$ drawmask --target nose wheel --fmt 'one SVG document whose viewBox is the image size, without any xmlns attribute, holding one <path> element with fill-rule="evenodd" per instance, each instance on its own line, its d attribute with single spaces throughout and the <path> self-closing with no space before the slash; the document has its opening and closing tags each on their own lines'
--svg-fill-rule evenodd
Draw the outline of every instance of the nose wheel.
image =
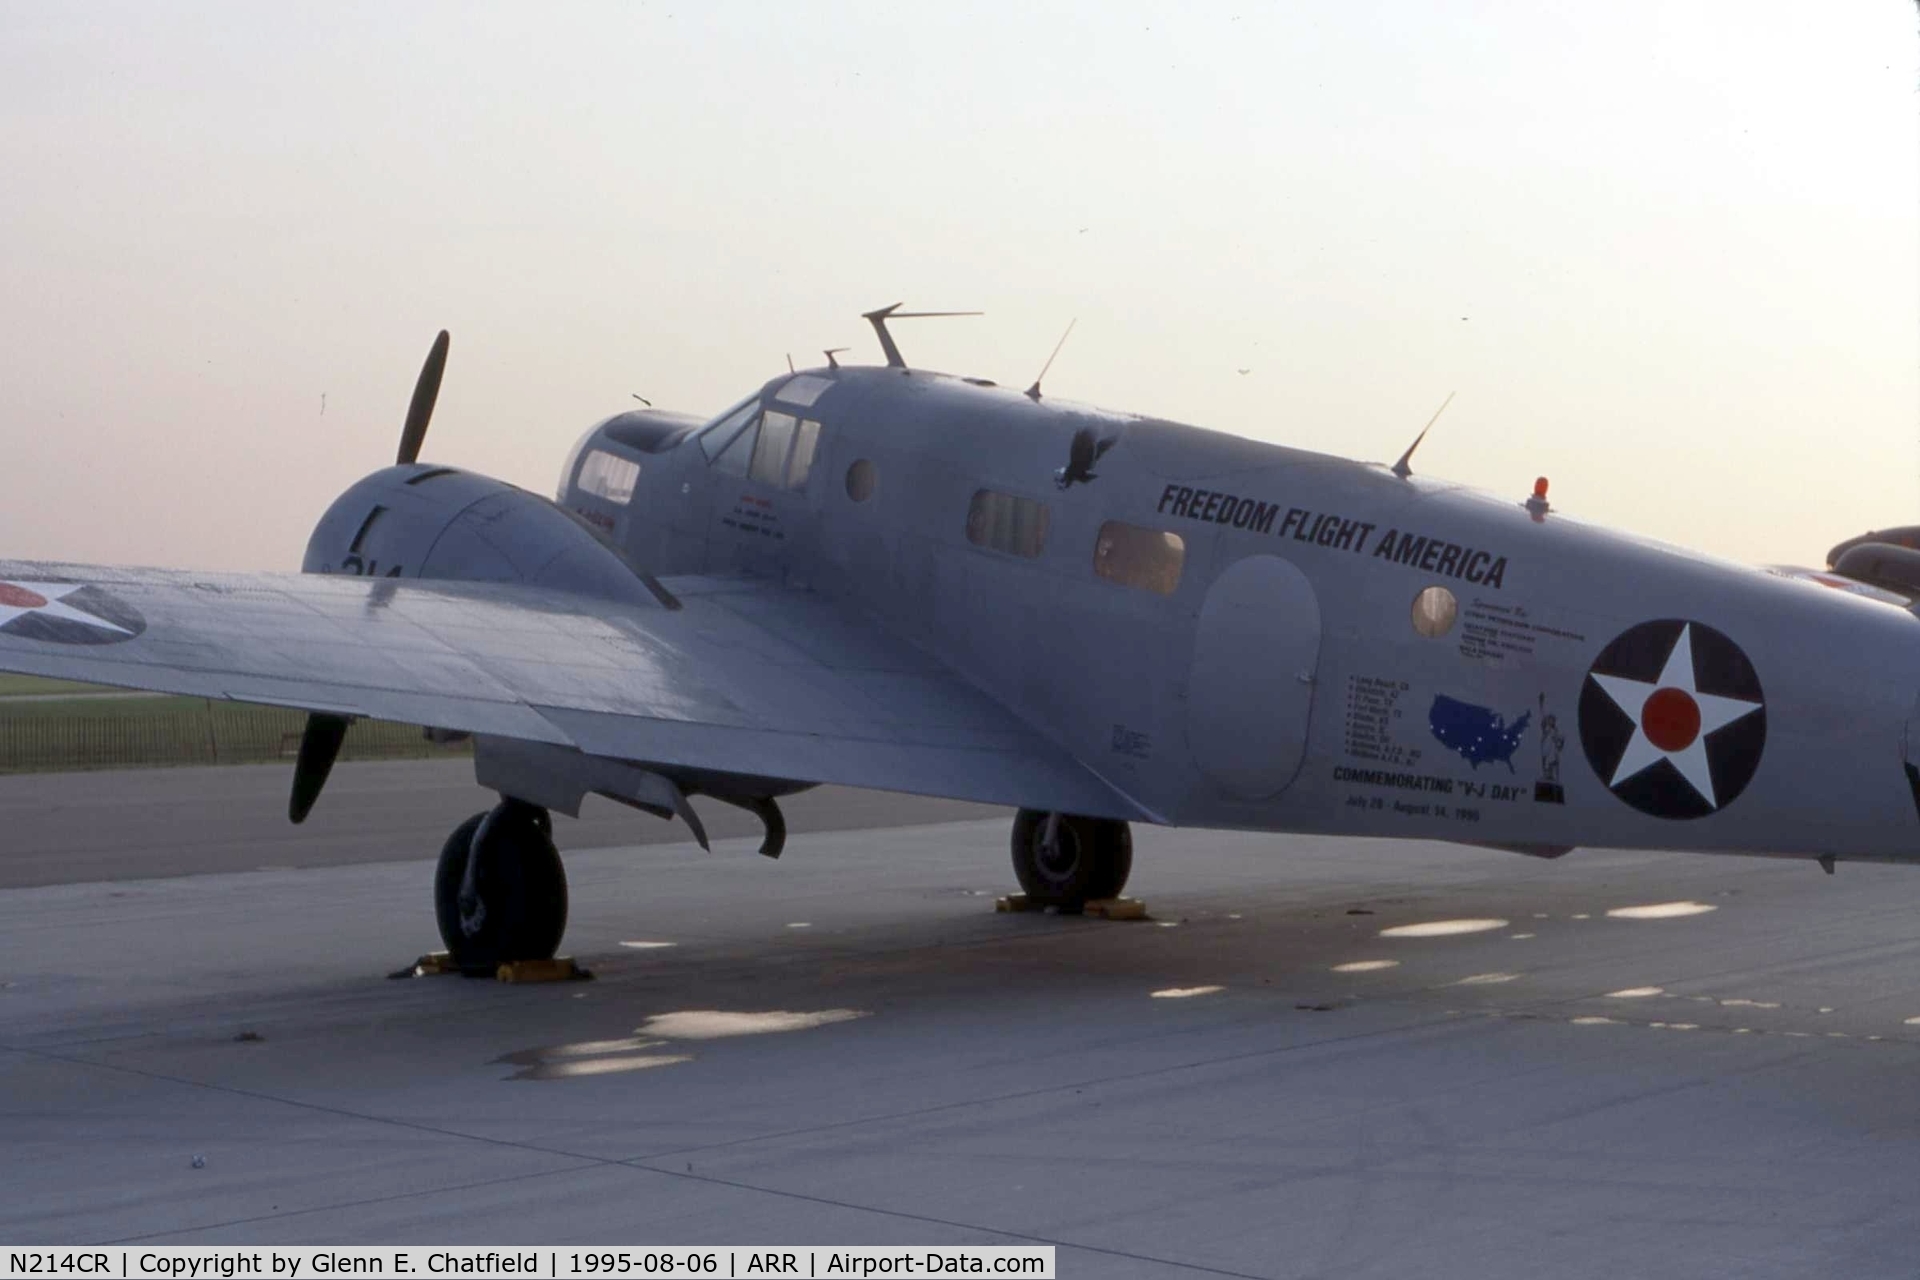
<svg viewBox="0 0 1920 1280">
<path fill-rule="evenodd" d="M 1124 821 L 1083 817 L 1023 809 L 1018 812 L 1013 825 L 1011 845 L 1015 873 L 1031 904 L 1043 907 L 1050 906 L 1064 912 L 1079 912 L 1088 901 L 1118 897 L 1131 870 L 1132 854 L 1130 828 Z"/>
<path fill-rule="evenodd" d="M 505 798 L 494 809 L 475 815 L 456 827 L 443 847 L 435 874 L 435 908 L 440 934 L 454 964 L 463 969 L 491 970 L 505 962 L 551 958 L 558 948 L 566 926 L 568 898 L 564 869 L 551 836 L 551 819 L 544 808 Z"/>
</svg>

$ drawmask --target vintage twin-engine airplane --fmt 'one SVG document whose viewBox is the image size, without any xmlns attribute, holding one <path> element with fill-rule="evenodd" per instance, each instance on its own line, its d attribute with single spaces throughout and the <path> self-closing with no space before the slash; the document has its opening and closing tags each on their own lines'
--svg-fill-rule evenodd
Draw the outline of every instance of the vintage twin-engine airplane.
<svg viewBox="0 0 1920 1280">
<path fill-rule="evenodd" d="M 1543 480 L 1525 501 L 1507 501 L 1391 468 L 1291 449 L 908 368 L 885 325 L 893 309 L 871 314 L 888 363 L 790 372 L 710 420 L 648 410 L 620 413 L 590 430 L 565 461 L 557 502 L 470 472 L 416 462 L 447 354 L 443 332 L 423 369 L 395 464 L 352 485 L 318 522 L 300 573 L 210 573 L 0 561 L 0 669 L 308 710 L 289 808 L 297 823 L 314 804 L 351 720 L 371 716 L 473 737 L 477 778 L 503 798 L 453 831 L 440 856 L 434 896 L 443 940 L 464 966 L 553 955 L 566 923 L 566 884 L 547 817 L 596 793 L 704 831 L 688 798 L 703 795 L 759 814 L 773 856 L 785 838 L 777 797 L 832 782 L 1014 806 L 1013 862 L 1029 896 L 1067 910 L 1120 891 L 1131 868 L 1130 823 L 1456 840 L 1550 857 L 1580 844 L 1887 861 L 1920 858 L 1918 552 L 1910 529 L 1841 544 L 1827 572 L 1742 567 L 1594 527 L 1552 511 Z"/>
</svg>

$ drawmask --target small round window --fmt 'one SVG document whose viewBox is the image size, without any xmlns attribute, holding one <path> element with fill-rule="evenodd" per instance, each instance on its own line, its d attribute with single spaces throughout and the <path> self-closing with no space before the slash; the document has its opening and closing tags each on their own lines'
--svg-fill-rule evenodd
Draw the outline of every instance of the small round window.
<svg viewBox="0 0 1920 1280">
<path fill-rule="evenodd" d="M 1437 638 L 1446 635 L 1452 628 L 1457 618 L 1458 608 L 1456 597 L 1449 589 L 1441 586 L 1431 586 L 1418 593 L 1413 602 L 1411 616 L 1413 628 L 1422 637 Z"/>
<path fill-rule="evenodd" d="M 864 502 L 871 497 L 877 487 L 877 471 L 873 463 L 866 459 L 858 459 L 849 467 L 845 482 L 846 490 L 849 498 L 856 502 Z"/>
</svg>

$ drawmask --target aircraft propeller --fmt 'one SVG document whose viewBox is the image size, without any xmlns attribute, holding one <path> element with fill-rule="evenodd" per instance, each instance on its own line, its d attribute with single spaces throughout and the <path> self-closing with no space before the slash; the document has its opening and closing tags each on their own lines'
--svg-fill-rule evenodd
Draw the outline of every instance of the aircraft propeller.
<svg viewBox="0 0 1920 1280">
<path fill-rule="evenodd" d="M 297 825 L 307 817 L 323 789 L 342 746 L 351 718 L 328 713 L 314 712 L 308 716 L 299 747 L 289 801 L 289 818 Z M 419 374 L 401 434 L 396 461 L 403 466 L 417 461 L 436 402 L 450 346 L 450 333 L 442 329 L 434 341 Z"/>
<path fill-rule="evenodd" d="M 450 343 L 449 331 L 443 330 L 437 336 L 421 369 L 403 428 L 396 461 L 401 465 L 416 463 L 433 412 L 445 367 Z"/>
<path fill-rule="evenodd" d="M 309 714 L 299 747 L 289 802 L 289 818 L 296 824 L 303 822 L 320 795 L 343 743 L 345 734 L 351 722 L 348 717 L 315 712 Z"/>
</svg>

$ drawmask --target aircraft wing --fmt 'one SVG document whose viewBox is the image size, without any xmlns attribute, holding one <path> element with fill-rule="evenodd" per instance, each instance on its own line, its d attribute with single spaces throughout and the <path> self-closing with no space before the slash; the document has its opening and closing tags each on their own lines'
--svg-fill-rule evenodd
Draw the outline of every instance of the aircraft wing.
<svg viewBox="0 0 1920 1280">
<path fill-rule="evenodd" d="M 213 573 L 0 561 L 0 670 L 397 721 L 576 747 L 598 756 L 809 782 L 834 783 L 1130 819 L 1148 815 L 979 689 L 918 651 L 816 594 L 757 582 L 695 577 L 663 580 L 678 606 L 605 600 L 515 584 L 361 578 L 293 573 Z"/>
</svg>

